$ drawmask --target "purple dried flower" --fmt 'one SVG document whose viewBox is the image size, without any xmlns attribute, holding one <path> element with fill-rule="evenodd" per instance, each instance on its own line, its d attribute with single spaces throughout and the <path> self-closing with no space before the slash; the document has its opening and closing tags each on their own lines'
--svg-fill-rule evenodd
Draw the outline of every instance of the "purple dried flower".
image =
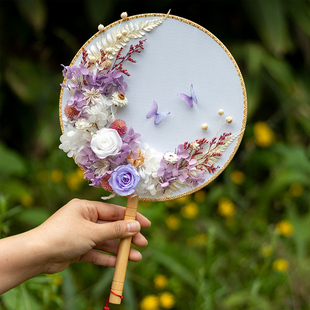
<svg viewBox="0 0 310 310">
<path fill-rule="evenodd" d="M 81 112 L 83 108 L 87 103 L 86 99 L 85 101 L 83 93 L 77 90 L 75 90 L 73 94 L 69 100 L 68 99 L 67 103 L 70 107 L 74 107 L 77 111 Z"/>
<path fill-rule="evenodd" d="M 98 74 L 98 70 L 95 70 L 87 76 L 86 79 L 87 82 L 90 87 L 94 87 L 96 90 L 98 89 L 100 93 L 104 93 L 105 88 L 106 86 L 104 80 L 104 75 L 102 75 Z"/>
<path fill-rule="evenodd" d="M 90 147 L 90 142 L 86 142 L 86 147 L 81 150 L 77 158 L 79 164 L 81 165 L 86 169 L 90 168 L 90 167 L 94 162 L 100 160 Z"/>
<path fill-rule="evenodd" d="M 135 145 L 133 144 L 140 144 L 139 137 L 140 139 L 141 135 L 137 133 L 135 133 L 133 128 L 131 127 L 128 131 L 126 135 L 126 136 L 123 137 L 123 142 L 128 144 L 130 149 Z"/>
<path fill-rule="evenodd" d="M 176 154 L 177 154 L 179 158 L 183 158 L 185 159 L 189 157 L 189 153 L 188 150 L 185 149 L 183 144 L 181 144 L 177 147 Z"/>
<path fill-rule="evenodd" d="M 103 76 L 104 83 L 106 84 L 105 92 L 109 94 L 116 92 L 118 92 L 124 94 L 127 88 L 127 84 L 128 83 L 124 82 L 124 78 L 122 72 L 118 70 L 114 70 L 110 71 L 104 75 Z"/>
<path fill-rule="evenodd" d="M 61 67 L 62 65 L 64 68 L 62 71 L 63 76 L 66 77 L 68 78 L 66 79 L 71 79 L 74 77 L 78 78 L 78 77 L 82 75 L 87 76 L 89 73 L 88 69 L 82 64 L 79 65 L 79 67 L 75 65 L 71 66 L 65 66 L 62 63 Z"/>
<path fill-rule="evenodd" d="M 86 169 L 84 173 L 85 178 L 89 180 L 91 183 L 88 185 L 95 187 L 100 187 L 101 183 L 102 176 L 96 175 L 94 171 L 90 168 L 88 169 Z"/>
</svg>

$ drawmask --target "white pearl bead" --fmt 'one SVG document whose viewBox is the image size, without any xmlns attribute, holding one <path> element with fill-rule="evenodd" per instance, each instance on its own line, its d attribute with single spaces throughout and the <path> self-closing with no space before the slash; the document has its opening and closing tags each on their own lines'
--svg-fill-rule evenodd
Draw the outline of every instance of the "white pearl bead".
<svg viewBox="0 0 310 310">
<path fill-rule="evenodd" d="M 102 24 L 99 24 L 98 29 L 100 32 L 103 32 L 105 28 Z"/>
<path fill-rule="evenodd" d="M 208 128 L 208 124 L 207 123 L 203 123 L 201 126 L 201 127 L 203 130 L 207 130 Z"/>
<path fill-rule="evenodd" d="M 121 17 L 122 19 L 126 19 L 128 16 L 127 12 L 123 12 L 121 15 Z"/>
<path fill-rule="evenodd" d="M 219 115 L 224 115 L 224 110 L 222 109 L 221 108 L 218 112 Z"/>
<path fill-rule="evenodd" d="M 232 124 L 233 118 L 229 116 L 227 117 L 226 118 L 226 122 L 230 124 L 231 122 Z"/>
</svg>

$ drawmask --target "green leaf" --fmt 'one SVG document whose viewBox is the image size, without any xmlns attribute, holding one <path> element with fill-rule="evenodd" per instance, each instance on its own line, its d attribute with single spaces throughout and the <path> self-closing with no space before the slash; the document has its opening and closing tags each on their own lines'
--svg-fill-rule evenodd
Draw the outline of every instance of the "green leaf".
<svg viewBox="0 0 310 310">
<path fill-rule="evenodd" d="M 152 258 L 154 259 L 173 273 L 174 273 L 183 281 L 191 286 L 196 289 L 197 287 L 197 280 L 193 275 L 191 271 L 181 264 L 179 260 L 175 257 L 169 256 L 161 252 L 155 250 L 154 249 Z"/>
<path fill-rule="evenodd" d="M 266 70 L 274 80 L 276 83 L 281 85 L 282 87 L 281 92 L 285 91 L 287 93 L 292 94 L 292 93 L 294 89 L 294 75 L 292 69 L 289 64 L 285 61 L 274 56 L 269 54 L 266 54 L 264 58 L 264 66 Z"/>
<path fill-rule="evenodd" d="M 292 44 L 288 29 L 287 19 L 286 14 L 281 0 L 270 0 L 266 1 L 258 0 L 244 0 L 243 3 L 248 13 L 253 24 L 261 38 L 264 43 L 270 50 L 276 54 L 281 54 L 289 52 L 292 48 Z"/>
<path fill-rule="evenodd" d="M 131 310 L 135 310 L 137 309 L 136 298 L 134 291 L 134 288 L 131 281 L 130 282 L 130 277 L 127 276 L 125 280 L 124 287 L 124 294 L 123 292 L 124 298 L 124 304 L 126 304 L 126 309 Z"/>
<path fill-rule="evenodd" d="M 12 289 L 1 296 L 4 304 L 8 310 L 38 310 L 42 309 L 41 305 L 38 302 L 27 290 L 24 283 L 19 286 L 15 288 Z"/>
<path fill-rule="evenodd" d="M 32 227 L 35 227 L 43 223 L 50 215 L 50 214 L 47 210 L 43 209 L 35 208 L 37 209 L 29 209 L 25 210 L 17 215 L 17 220 L 19 220 L 19 222 L 24 223 Z"/>
<path fill-rule="evenodd" d="M 263 297 L 261 297 L 257 295 L 251 294 L 247 291 L 243 290 L 243 291 L 236 292 L 231 295 L 225 299 L 223 303 L 224 307 L 228 309 L 245 309 L 268 310 L 272 310 L 274 309 L 272 305 Z"/>
<path fill-rule="evenodd" d="M 24 19 L 33 27 L 35 31 L 39 32 L 42 31 L 45 25 L 47 20 L 47 16 L 45 4 L 42 0 L 29 0 L 25 1 L 15 0 L 16 5 Z"/>
<path fill-rule="evenodd" d="M 109 269 L 106 269 L 102 274 L 99 281 L 93 285 L 91 296 L 93 299 L 97 299 L 102 296 L 103 296 L 104 292 L 109 291 L 109 288 L 112 282 L 113 275 L 114 273 L 114 269 Z"/>
<path fill-rule="evenodd" d="M 7 82 L 12 90 L 20 99 L 26 103 L 33 105 L 40 96 L 41 93 L 44 93 L 43 78 L 44 78 L 41 73 L 41 67 L 37 64 L 24 59 L 11 59 L 6 66 L 5 77 Z"/>
<path fill-rule="evenodd" d="M 24 174 L 26 170 L 26 165 L 24 159 L 16 152 L 8 148 L 3 144 L 0 141 L 0 167 L 1 175 L 16 175 L 20 176 Z"/>
<path fill-rule="evenodd" d="M 309 1 L 305 1 L 301 0 L 297 1 L 296 0 L 294 1 L 286 1 L 284 2 L 287 7 L 287 10 L 291 15 L 294 20 L 295 23 L 309 36 L 310 36 L 310 18 Z"/>
<path fill-rule="evenodd" d="M 109 18 L 112 12 L 111 12 L 113 8 L 113 0 L 98 1 L 96 0 L 89 0 L 85 2 L 87 15 L 88 14 L 90 17 L 89 21 L 90 20 L 93 26 L 96 27 L 95 30 L 96 31 L 98 30 L 97 27 L 100 24 L 104 24 Z"/>
<path fill-rule="evenodd" d="M 63 272 L 63 291 L 65 303 L 63 308 L 66 309 L 78 309 L 78 307 L 76 298 L 77 294 L 76 285 L 73 276 L 73 274 L 70 267 Z"/>
<path fill-rule="evenodd" d="M 310 214 L 302 216 L 298 215 L 297 211 L 296 210 L 296 206 L 289 204 L 287 206 L 288 213 L 288 217 L 292 224 L 294 228 L 292 239 L 294 240 L 296 247 L 297 257 L 300 261 L 307 258 L 307 253 L 309 248 L 310 242 L 310 232 L 309 228 L 310 222 Z"/>
</svg>

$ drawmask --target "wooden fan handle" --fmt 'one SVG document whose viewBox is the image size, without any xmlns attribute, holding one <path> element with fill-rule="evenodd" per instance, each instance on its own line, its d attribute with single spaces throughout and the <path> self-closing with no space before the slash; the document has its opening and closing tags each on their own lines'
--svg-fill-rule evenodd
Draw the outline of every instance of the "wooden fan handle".
<svg viewBox="0 0 310 310">
<path fill-rule="evenodd" d="M 110 293 L 109 302 L 113 304 L 120 304 L 122 299 L 114 294 L 122 296 L 125 279 L 128 262 L 129 253 L 131 245 L 132 237 L 128 237 L 120 239 L 120 244 L 117 256 L 117 258 L 111 290 L 114 293 Z M 125 215 L 124 220 L 135 220 L 137 211 L 138 203 L 138 196 L 133 197 L 128 197 Z"/>
</svg>

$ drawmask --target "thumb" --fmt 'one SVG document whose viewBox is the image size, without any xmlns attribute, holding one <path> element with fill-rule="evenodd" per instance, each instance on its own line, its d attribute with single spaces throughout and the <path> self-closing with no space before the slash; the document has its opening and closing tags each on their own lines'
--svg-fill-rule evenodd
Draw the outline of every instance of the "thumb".
<svg viewBox="0 0 310 310">
<path fill-rule="evenodd" d="M 104 242 L 102 241 L 112 240 L 120 238 L 130 237 L 136 234 L 141 230 L 141 226 L 139 222 L 138 221 L 128 220 L 121 220 L 119 221 L 118 221 L 107 223 L 102 224 L 96 223 L 95 229 L 95 233 L 93 235 L 93 240 L 95 243 Z"/>
</svg>

